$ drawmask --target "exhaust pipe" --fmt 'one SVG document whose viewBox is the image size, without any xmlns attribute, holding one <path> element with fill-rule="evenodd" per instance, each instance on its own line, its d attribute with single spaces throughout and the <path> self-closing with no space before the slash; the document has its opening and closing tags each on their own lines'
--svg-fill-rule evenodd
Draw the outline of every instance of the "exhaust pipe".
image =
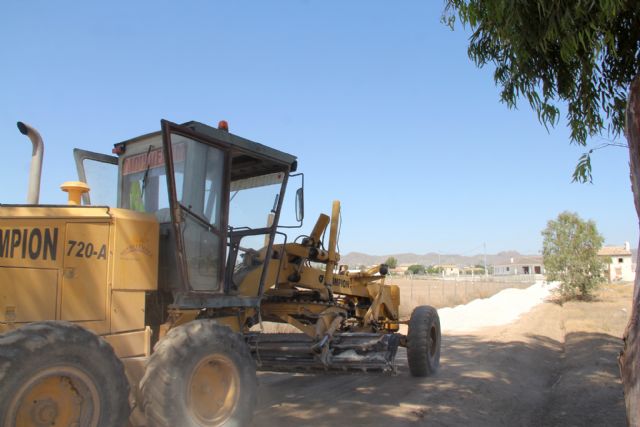
<svg viewBox="0 0 640 427">
<path fill-rule="evenodd" d="M 22 134 L 28 136 L 31 141 L 33 146 L 31 163 L 30 167 L 29 184 L 27 196 L 27 204 L 39 204 L 39 198 L 42 167 L 42 162 L 44 151 L 44 145 L 41 136 L 37 130 L 30 126 L 22 122 L 18 122 L 17 127 Z"/>
</svg>

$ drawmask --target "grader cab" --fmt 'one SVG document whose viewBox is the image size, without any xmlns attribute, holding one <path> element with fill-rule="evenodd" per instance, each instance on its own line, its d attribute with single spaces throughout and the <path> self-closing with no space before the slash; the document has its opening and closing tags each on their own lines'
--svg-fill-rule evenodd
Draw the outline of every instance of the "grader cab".
<svg viewBox="0 0 640 427">
<path fill-rule="evenodd" d="M 386 265 L 355 274 L 340 266 L 337 241 L 341 204 L 334 202 L 331 217 L 321 214 L 310 234 L 290 239 L 291 228 L 280 221 L 289 180 L 302 182 L 294 156 L 229 133 L 224 122 L 217 129 L 195 121 L 177 125 L 163 120 L 160 131 L 115 144 L 112 156 L 75 150 L 80 181 L 61 186 L 69 195 L 68 205 L 37 205 L 38 168 L 41 163 L 41 141 L 35 129 L 19 123 L 20 130 L 34 142 L 34 157 L 28 205 L 0 205 L 0 426 L 200 426 L 246 425 L 251 419 L 256 400 L 256 370 L 370 370 L 394 372 L 397 347 L 405 345 L 412 375 L 431 375 L 439 365 L 440 327 L 436 310 L 427 306 L 419 307 L 412 313 L 407 336 L 399 332 L 399 288 L 385 284 Z M 263 333 L 262 321 L 285 323 L 295 327 L 298 333 Z M 301 225 L 304 213 L 303 186 L 294 193 L 296 221 Z"/>
</svg>

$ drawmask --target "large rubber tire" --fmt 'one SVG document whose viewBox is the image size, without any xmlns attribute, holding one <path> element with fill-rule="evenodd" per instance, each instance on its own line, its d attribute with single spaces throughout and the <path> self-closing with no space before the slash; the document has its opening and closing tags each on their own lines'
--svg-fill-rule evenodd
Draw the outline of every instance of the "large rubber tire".
<svg viewBox="0 0 640 427">
<path fill-rule="evenodd" d="M 123 365 L 107 342 L 93 333 L 77 325 L 65 322 L 46 321 L 27 325 L 13 331 L 0 335 L 0 427 L 55 425 L 59 427 L 85 426 L 90 427 L 120 427 L 126 424 L 129 414 L 129 384 L 126 378 Z"/>
<path fill-rule="evenodd" d="M 430 306 L 419 306 L 414 309 L 411 315 L 408 328 L 407 343 L 407 355 L 410 371 L 413 376 L 419 377 L 423 377 L 431 375 L 435 373 L 439 367 L 441 338 L 441 331 L 439 317 L 436 309 Z"/>
<path fill-rule="evenodd" d="M 247 346 L 242 336 L 212 320 L 205 319 L 190 322 L 172 329 L 157 345 L 149 360 L 141 384 L 143 399 L 143 408 L 149 427 L 238 427 L 247 425 L 251 419 L 255 408 L 257 393 L 256 368 Z"/>
</svg>

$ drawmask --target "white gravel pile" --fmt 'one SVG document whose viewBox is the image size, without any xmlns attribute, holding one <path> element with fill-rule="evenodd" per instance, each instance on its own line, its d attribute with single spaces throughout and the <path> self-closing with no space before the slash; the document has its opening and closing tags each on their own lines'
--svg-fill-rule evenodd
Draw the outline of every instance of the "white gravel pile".
<svg viewBox="0 0 640 427">
<path fill-rule="evenodd" d="M 474 300 L 467 304 L 449 308 L 438 309 L 442 332 L 467 332 L 484 327 L 504 325 L 515 321 L 518 317 L 544 301 L 549 295 L 551 291 L 558 284 L 539 281 L 525 289 L 506 289 L 489 298 Z"/>
</svg>

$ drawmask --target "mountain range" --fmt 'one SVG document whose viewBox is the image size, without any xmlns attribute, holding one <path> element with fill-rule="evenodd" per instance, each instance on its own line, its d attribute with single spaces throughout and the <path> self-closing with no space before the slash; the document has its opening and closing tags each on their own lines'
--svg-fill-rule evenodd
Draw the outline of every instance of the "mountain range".
<svg viewBox="0 0 640 427">
<path fill-rule="evenodd" d="M 477 254 L 473 255 L 441 254 L 432 252 L 425 254 L 404 253 L 384 255 L 371 255 L 359 252 L 351 252 L 342 256 L 339 262 L 341 264 L 347 264 L 352 268 L 357 268 L 362 265 L 369 266 L 384 263 L 389 257 L 393 257 L 397 259 L 399 265 L 403 264 L 438 265 L 451 264 L 461 266 L 484 265 L 484 254 Z M 504 251 L 495 254 L 486 254 L 486 261 L 487 265 L 505 264 L 510 263 L 511 259 L 517 260 L 522 258 L 541 257 L 541 254 L 528 255 L 522 254 L 514 250 Z M 637 249 L 632 249 L 633 260 L 637 260 Z"/>
<path fill-rule="evenodd" d="M 439 265 L 451 264 L 461 266 L 480 265 L 484 265 L 484 254 L 467 255 L 447 254 L 440 254 L 432 252 L 425 254 L 404 253 L 384 255 L 373 255 L 357 252 L 351 252 L 341 257 L 340 264 L 347 264 L 353 268 L 363 265 L 368 266 L 383 263 L 390 257 L 396 258 L 399 265 L 406 264 L 435 265 Z M 524 255 L 516 251 L 504 251 L 496 254 L 486 254 L 486 261 L 487 265 L 503 264 L 509 263 L 512 258 L 515 260 L 526 257 L 540 257 L 540 255 Z"/>
</svg>

